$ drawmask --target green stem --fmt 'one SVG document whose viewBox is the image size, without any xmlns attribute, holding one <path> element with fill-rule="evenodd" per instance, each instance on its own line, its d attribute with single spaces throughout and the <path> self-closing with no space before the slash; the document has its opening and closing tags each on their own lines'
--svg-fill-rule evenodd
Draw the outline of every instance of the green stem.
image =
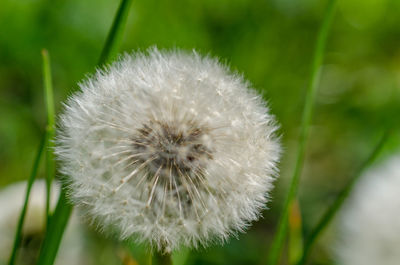
<svg viewBox="0 0 400 265">
<path fill-rule="evenodd" d="M 162 254 L 157 252 L 155 255 L 153 260 L 154 260 L 156 265 L 172 265 L 172 259 L 170 254 L 166 253 L 167 254 Z"/>
<path fill-rule="evenodd" d="M 329 224 L 338 212 L 345 201 L 353 189 L 356 183 L 366 168 L 370 166 L 374 162 L 376 158 L 380 153 L 390 134 L 390 129 L 384 133 L 384 134 L 370 155 L 362 165 L 356 170 L 355 175 L 349 182 L 343 190 L 341 191 L 332 205 L 325 213 L 319 221 L 308 237 L 305 243 L 304 251 L 300 260 L 297 264 L 301 265 L 305 264 L 313 246 L 318 238 L 324 230 Z"/>
<path fill-rule="evenodd" d="M 47 122 L 46 131 L 47 135 L 46 148 L 46 217 L 48 222 L 51 215 L 50 210 L 51 184 L 54 178 L 55 174 L 55 163 L 53 151 L 54 146 L 55 126 L 55 118 L 54 101 L 53 94 L 52 77 L 50 63 L 50 59 L 47 50 L 43 49 L 42 51 L 43 69 L 44 92 L 46 105 L 47 115 Z"/>
<path fill-rule="evenodd" d="M 11 254 L 8 264 L 10 265 L 14 265 L 15 264 L 18 251 L 18 248 L 21 242 L 22 236 L 22 231 L 26 214 L 27 209 L 31 190 L 32 186 L 37 175 L 41 157 L 42 155 L 46 140 L 47 136 L 44 134 L 41 141 L 35 158 L 29 179 L 28 178 L 26 193 L 23 207 L 18 221 L 16 233 L 12 251 Z"/>
<path fill-rule="evenodd" d="M 132 0 L 122 0 L 116 15 L 111 29 L 109 33 L 104 47 L 101 54 L 98 64 L 100 66 L 109 62 L 115 57 L 118 52 L 119 47 L 122 40 L 124 28 L 125 27 L 129 12 L 129 9 L 132 3 Z"/>
<path fill-rule="evenodd" d="M 320 67 L 323 60 L 323 57 L 329 30 L 334 14 L 336 0 L 330 0 L 317 38 L 312 65 L 310 81 L 306 93 L 305 104 L 302 117 L 301 130 L 294 173 L 292 177 L 288 194 L 284 204 L 283 210 L 278 222 L 277 231 L 273 240 L 267 260 L 267 264 L 272 265 L 277 265 L 287 232 L 289 208 L 290 204 L 297 195 L 300 177 L 304 162 L 305 152 L 308 137 L 311 123 L 314 104 L 320 72 Z"/>
<path fill-rule="evenodd" d="M 38 265 L 51 265 L 53 264 L 65 229 L 72 210 L 72 206 L 68 202 L 65 191 L 66 187 L 63 183 L 62 191 L 59 198 L 55 212 L 50 221 L 39 255 Z M 107 62 L 113 58 L 117 52 L 122 37 L 123 29 L 126 23 L 130 4 L 131 4 L 132 0 L 122 0 L 110 31 L 105 45 L 99 61 L 99 66 Z"/>
</svg>

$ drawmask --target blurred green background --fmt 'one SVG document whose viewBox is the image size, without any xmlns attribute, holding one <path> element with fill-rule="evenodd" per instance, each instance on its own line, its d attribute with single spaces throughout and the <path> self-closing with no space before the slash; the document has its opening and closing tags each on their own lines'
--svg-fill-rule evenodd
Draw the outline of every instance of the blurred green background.
<svg viewBox="0 0 400 265">
<path fill-rule="evenodd" d="M 281 126 L 280 131 L 285 152 L 280 165 L 281 175 L 268 210 L 264 212 L 264 218 L 252 226 L 247 233 L 232 239 L 224 246 L 214 246 L 191 254 L 189 261 L 193 264 L 258 264 L 265 255 L 280 211 L 285 188 L 293 168 L 305 88 L 309 80 L 310 67 L 316 35 L 328 1 L 326 0 L 135 0 L 131 9 L 121 51 L 143 50 L 153 45 L 163 48 L 195 49 L 203 53 L 219 57 L 230 65 L 232 69 L 241 73 L 263 94 Z M 300 200 L 304 229 L 307 232 L 327 205 L 332 201 L 357 167 L 369 154 L 384 128 L 391 124 L 400 128 L 400 0 L 339 0 L 337 10 L 329 36 L 309 142 L 305 169 L 302 176 Z M 77 82 L 93 71 L 119 2 L 102 0 L 0 0 L 0 187 L 28 177 L 46 120 L 42 83 L 40 50 L 44 48 L 49 49 L 52 65 L 56 106 L 59 111 L 63 100 L 77 89 Z M 334 264 L 329 253 L 333 233 L 328 232 L 312 255 L 312 264 Z M 109 259 L 98 259 L 95 264 L 120 264 L 113 242 L 101 241 L 100 248 L 108 249 Z M 398 134 L 390 140 L 386 153 L 390 154 L 400 145 Z"/>
</svg>

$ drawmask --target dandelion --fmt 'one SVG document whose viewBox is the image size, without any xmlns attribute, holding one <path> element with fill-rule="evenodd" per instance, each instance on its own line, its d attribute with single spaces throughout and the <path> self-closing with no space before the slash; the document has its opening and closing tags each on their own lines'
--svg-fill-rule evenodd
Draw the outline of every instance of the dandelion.
<svg viewBox="0 0 400 265">
<path fill-rule="evenodd" d="M 45 233 L 46 209 L 45 205 L 46 197 L 46 186 L 44 180 L 37 180 L 32 187 L 31 193 L 24 225 L 22 233 L 22 239 L 17 264 L 36 264 L 37 253 Z M 19 182 L 8 186 L 0 190 L 0 264 L 7 264 L 13 245 L 16 228 L 18 221 L 24 202 L 24 198 L 26 191 L 27 182 Z M 79 223 L 75 215 L 74 215 L 67 230 L 63 241 L 60 248 L 60 252 L 55 265 L 78 264 L 87 264 L 88 260 L 83 253 L 84 249 L 84 243 L 83 228 Z M 56 183 L 52 183 L 51 204 L 53 209 L 55 205 L 61 187 Z"/>
<path fill-rule="evenodd" d="M 400 264 L 400 200 L 399 192 L 400 186 L 400 155 L 390 159 L 380 166 L 367 172 L 363 179 L 356 188 L 344 210 L 341 221 L 341 234 L 340 243 L 336 248 L 336 254 L 341 265 L 374 265 L 379 264 L 392 265 L 396 265 Z"/>
<path fill-rule="evenodd" d="M 275 177 L 280 147 L 275 135 L 276 127 L 274 119 L 261 99 L 239 75 L 230 73 L 227 68 L 214 59 L 200 56 L 196 52 L 160 51 L 155 48 L 145 53 L 126 55 L 103 71 L 99 70 L 96 74 L 80 84 L 81 91 L 73 95 L 67 102 L 61 120 L 56 150 L 69 184 L 71 200 L 103 231 L 113 231 L 122 239 L 132 239 L 149 244 L 152 248 L 162 252 L 169 252 L 182 246 L 195 247 L 214 241 L 224 241 L 230 235 L 243 230 L 260 216 L 260 210 L 264 208 Z"/>
</svg>

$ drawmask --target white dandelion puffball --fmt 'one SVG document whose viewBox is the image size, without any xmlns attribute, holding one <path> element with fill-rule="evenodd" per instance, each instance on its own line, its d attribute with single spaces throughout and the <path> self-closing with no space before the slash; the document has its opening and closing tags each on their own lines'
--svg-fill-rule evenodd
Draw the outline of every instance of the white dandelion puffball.
<svg viewBox="0 0 400 265">
<path fill-rule="evenodd" d="M 168 252 L 181 246 L 196 247 L 217 239 L 225 239 L 232 233 L 244 230 L 249 223 L 258 218 L 267 201 L 275 176 L 280 147 L 274 133 L 276 129 L 275 122 L 262 100 L 239 75 L 231 73 L 215 59 L 199 56 L 196 52 L 160 51 L 154 48 L 145 53 L 127 55 L 104 71 L 99 71 L 80 85 L 81 91 L 73 95 L 67 102 L 61 121 L 56 151 L 62 164 L 62 171 L 68 178 L 71 198 L 101 230 L 111 230 L 122 239 L 132 239 L 147 243 L 156 250 Z"/>
<path fill-rule="evenodd" d="M 46 198 L 46 185 L 44 180 L 36 180 L 32 187 L 22 233 L 22 238 L 17 263 L 27 265 L 32 264 L 36 264 L 37 255 L 45 232 Z M 24 202 L 27 185 L 26 181 L 14 183 L 5 187 L 0 190 L 0 265 L 8 264 L 8 260 L 13 246 L 18 221 Z M 75 264 L 79 265 L 88 264 L 88 261 L 85 257 L 84 250 L 84 237 L 82 232 L 83 228 L 79 223 L 75 215 L 73 215 L 66 230 L 65 235 L 61 243 L 60 250 L 54 265 L 64 265 Z M 51 208 L 55 207 L 60 189 L 60 187 L 57 183 L 53 183 L 50 202 Z"/>
<path fill-rule="evenodd" d="M 400 265 L 400 156 L 391 158 L 380 166 L 369 171 L 367 173 L 356 187 L 352 196 L 344 209 L 340 223 L 341 227 L 340 242 L 336 248 L 336 255 L 341 265 Z"/>
</svg>

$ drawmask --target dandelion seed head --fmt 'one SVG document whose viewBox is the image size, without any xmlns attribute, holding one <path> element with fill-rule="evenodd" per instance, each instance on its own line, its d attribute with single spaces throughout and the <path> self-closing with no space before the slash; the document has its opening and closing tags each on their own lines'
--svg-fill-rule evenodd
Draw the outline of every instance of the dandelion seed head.
<svg viewBox="0 0 400 265">
<path fill-rule="evenodd" d="M 260 210 L 264 208 L 276 174 L 276 166 L 281 148 L 275 135 L 276 127 L 274 119 L 263 101 L 240 75 L 232 73 L 215 59 L 201 56 L 195 52 L 161 51 L 154 48 L 144 53 L 135 53 L 124 56 L 106 70 L 100 71 L 80 84 L 80 90 L 67 101 L 61 119 L 56 152 L 62 164 L 62 171 L 68 178 L 71 199 L 104 231 L 115 230 L 121 239 L 132 239 L 150 244 L 155 249 L 169 252 L 182 246 L 195 247 L 217 240 L 225 241 L 229 235 L 243 230 L 260 216 Z"/>
<path fill-rule="evenodd" d="M 339 223 L 340 227 L 340 237 L 335 248 L 335 254 L 340 264 L 345 265 L 374 265 L 378 264 L 393 265 L 400 264 L 400 198 L 399 194 L 400 184 L 400 156 L 394 156 L 380 165 L 368 171 L 357 185 L 343 211 Z"/>
</svg>

